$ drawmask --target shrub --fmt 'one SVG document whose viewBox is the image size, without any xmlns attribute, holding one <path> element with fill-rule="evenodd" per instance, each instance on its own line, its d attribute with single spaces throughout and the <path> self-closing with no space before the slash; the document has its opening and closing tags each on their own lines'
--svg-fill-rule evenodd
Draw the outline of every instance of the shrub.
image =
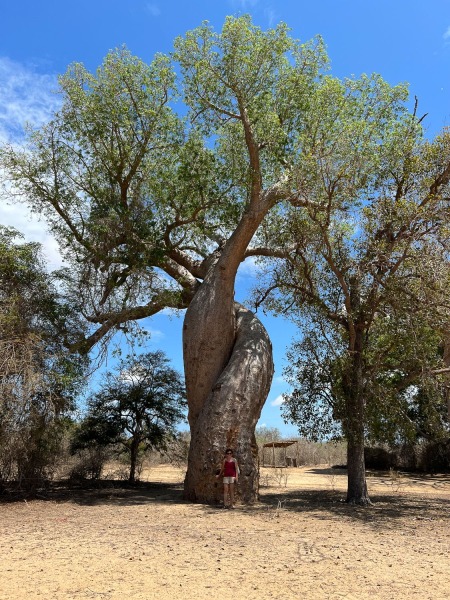
<svg viewBox="0 0 450 600">
<path fill-rule="evenodd" d="M 450 438 L 445 440 L 430 442 L 426 443 L 424 446 L 421 457 L 420 464 L 421 469 L 426 472 L 450 472 Z"/>
</svg>

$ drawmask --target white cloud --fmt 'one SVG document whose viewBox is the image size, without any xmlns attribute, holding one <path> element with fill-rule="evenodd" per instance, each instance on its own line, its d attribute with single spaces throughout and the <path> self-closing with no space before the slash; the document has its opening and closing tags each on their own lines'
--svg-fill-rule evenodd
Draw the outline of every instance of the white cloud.
<svg viewBox="0 0 450 600">
<path fill-rule="evenodd" d="M 269 27 L 273 27 L 279 20 L 279 16 L 271 1 L 265 0 L 262 3 L 261 0 L 229 0 L 229 3 L 234 12 L 243 13 L 253 13 L 258 12 L 264 15 Z"/>
<path fill-rule="evenodd" d="M 147 3 L 146 8 L 148 12 L 149 12 L 151 16 L 156 17 L 160 15 L 161 14 L 161 10 L 160 9 L 156 4 L 152 3 Z"/>
<path fill-rule="evenodd" d="M 450 38 L 450 26 L 449 26 L 443 35 L 443 39 L 445 40 L 449 40 Z"/>
<path fill-rule="evenodd" d="M 56 77 L 48 74 L 39 74 L 21 64 L 4 57 L 0 57 L 0 142 L 7 142 L 18 146 L 24 141 L 25 131 L 25 126 L 38 127 L 48 121 L 60 104 L 60 99 L 54 92 L 57 86 Z M 0 223 L 4 225 L 14 227 L 24 235 L 26 241 L 34 241 L 42 244 L 43 251 L 48 263 L 49 270 L 53 270 L 62 266 L 62 258 L 59 251 L 57 242 L 48 231 L 44 222 L 38 219 L 37 215 L 32 215 L 24 203 L 7 203 L 3 201 L 0 205 Z"/>
<path fill-rule="evenodd" d="M 134 367 L 130 369 L 122 370 L 119 375 L 119 379 L 126 383 L 133 384 L 137 384 L 145 379 L 145 369 L 141 368 L 139 365 L 135 365 Z"/>
<path fill-rule="evenodd" d="M 280 406 L 284 403 L 284 399 L 282 395 L 278 395 L 271 403 L 270 402 L 271 406 Z"/>
<path fill-rule="evenodd" d="M 264 10 L 265 17 L 266 17 L 268 21 L 269 27 L 273 27 L 279 19 L 277 14 L 275 10 L 274 9 L 270 7 L 266 7 Z"/>
<path fill-rule="evenodd" d="M 18 203 L 10 204 L 3 202 L 0 205 L 0 224 L 14 228 L 24 235 L 25 241 L 39 242 L 42 246 L 43 253 L 47 261 L 47 267 L 50 272 L 61 267 L 63 263 L 58 244 L 55 239 L 49 232 L 45 223 L 36 216 L 31 214 L 28 208 L 23 204 Z"/>
<path fill-rule="evenodd" d="M 256 277 L 258 273 L 259 268 L 256 262 L 256 257 L 250 257 L 240 264 L 237 275 L 239 277 L 245 278 Z"/>
<path fill-rule="evenodd" d="M 39 126 L 48 121 L 52 114 L 60 104 L 60 98 L 54 93 L 57 86 L 57 81 L 55 76 L 47 74 L 39 74 L 21 64 L 4 57 L 0 57 L 0 141 L 17 142 L 23 140 L 25 124 L 29 124 L 34 127 Z"/>
<path fill-rule="evenodd" d="M 146 333 L 150 335 L 151 341 L 157 341 L 163 339 L 165 336 L 164 332 L 160 330 L 148 328 L 146 328 Z"/>
<path fill-rule="evenodd" d="M 241 10 L 246 11 L 253 8 L 258 4 L 259 0 L 230 0 L 230 3 L 234 10 Z"/>
</svg>

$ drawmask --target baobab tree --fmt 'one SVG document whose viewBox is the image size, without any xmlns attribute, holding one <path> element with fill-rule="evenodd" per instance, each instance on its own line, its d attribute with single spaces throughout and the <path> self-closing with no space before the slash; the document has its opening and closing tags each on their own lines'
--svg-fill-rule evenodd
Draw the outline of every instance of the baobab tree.
<svg viewBox="0 0 450 600">
<path fill-rule="evenodd" d="M 218 35 L 206 23 L 176 41 L 175 61 L 180 65 L 181 79 L 177 82 L 169 58 L 158 55 L 149 66 L 122 49 L 109 53 L 95 75 L 76 63 L 60 79 L 63 106 L 48 124 L 30 135 L 27 149 L 4 147 L 1 160 L 11 182 L 7 193 L 17 193 L 28 202 L 31 208 L 46 218 L 71 268 L 66 273 L 66 287 L 78 298 L 80 310 L 93 330 L 70 348 L 87 353 L 96 343 L 105 343 L 118 328 L 133 328 L 133 323 L 164 308 L 187 309 L 183 331 L 185 373 L 192 439 L 185 488 L 186 497 L 198 501 L 215 501 L 215 466 L 227 444 L 236 448 L 242 470 L 241 485 L 243 500 L 251 502 L 257 497 L 258 467 L 254 429 L 270 387 L 273 370 L 270 339 L 255 315 L 233 301 L 236 272 L 242 260 L 265 252 L 254 236 L 270 209 L 284 201 L 301 206 L 305 201 L 296 189 L 295 168 L 297 156 L 294 144 L 310 94 L 319 83 L 326 58 L 320 39 L 302 45 L 289 37 L 285 24 L 265 32 L 245 18 L 228 18 Z M 190 114 L 182 120 L 173 109 L 178 90 L 182 91 Z"/>
</svg>

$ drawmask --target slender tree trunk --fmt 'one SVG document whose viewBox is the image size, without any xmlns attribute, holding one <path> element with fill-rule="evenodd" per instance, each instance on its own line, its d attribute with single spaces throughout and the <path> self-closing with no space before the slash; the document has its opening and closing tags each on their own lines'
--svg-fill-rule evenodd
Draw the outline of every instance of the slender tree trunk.
<svg viewBox="0 0 450 600">
<path fill-rule="evenodd" d="M 347 457 L 348 479 L 347 497 L 346 501 L 351 504 L 366 505 L 372 504 L 368 495 L 365 470 L 364 445 L 364 429 L 360 424 L 355 422 L 351 426 L 351 431 L 347 436 Z M 357 406 L 354 411 L 358 411 Z"/>
<path fill-rule="evenodd" d="M 251 503 L 257 500 L 259 475 L 258 452 L 254 431 L 270 387 L 273 374 L 272 349 L 268 334 L 254 314 L 236 303 L 234 313 L 236 324 L 236 332 L 235 341 L 228 361 L 217 378 L 211 391 L 198 411 L 190 411 L 191 441 L 185 485 L 185 497 L 193 501 L 211 503 L 218 503 L 223 495 L 223 483 L 215 478 L 216 471 L 220 468 L 225 449 L 229 447 L 233 449 L 241 471 L 238 489 L 238 493 L 244 503 Z"/>
<path fill-rule="evenodd" d="M 450 367 L 450 333 L 445 332 L 444 337 L 444 345 L 443 362 L 445 367 Z M 445 388 L 445 396 L 447 403 L 447 420 L 450 424 L 450 386 L 448 382 Z"/>
<path fill-rule="evenodd" d="M 130 464 L 129 483 L 135 483 L 136 479 L 136 470 L 138 453 L 139 445 L 139 441 L 132 440 L 130 447 Z"/>
<path fill-rule="evenodd" d="M 352 358 L 349 371 L 346 377 L 344 387 L 346 395 L 346 416 L 344 424 L 344 428 L 347 440 L 347 459 L 348 477 L 347 502 L 351 504 L 366 505 L 372 504 L 368 495 L 365 468 L 364 448 L 365 442 L 365 405 L 363 383 L 362 344 L 363 331 L 357 331 L 356 342 L 352 351 Z"/>
</svg>

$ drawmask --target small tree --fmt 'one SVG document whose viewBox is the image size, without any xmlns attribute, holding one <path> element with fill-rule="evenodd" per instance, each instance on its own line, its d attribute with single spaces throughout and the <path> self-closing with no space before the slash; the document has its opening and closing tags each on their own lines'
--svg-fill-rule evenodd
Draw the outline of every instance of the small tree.
<svg viewBox="0 0 450 600">
<path fill-rule="evenodd" d="M 74 443 L 74 449 L 96 444 L 102 445 L 121 444 L 130 459 L 129 483 L 134 483 L 136 479 L 136 469 L 140 450 L 163 449 L 169 436 L 174 435 L 176 424 L 185 419 L 185 389 L 180 374 L 168 366 L 169 360 L 161 350 L 137 356 L 128 357 L 120 362 L 118 373 L 107 373 L 105 382 L 98 393 L 89 400 L 87 415 L 81 424 Z"/>
</svg>

